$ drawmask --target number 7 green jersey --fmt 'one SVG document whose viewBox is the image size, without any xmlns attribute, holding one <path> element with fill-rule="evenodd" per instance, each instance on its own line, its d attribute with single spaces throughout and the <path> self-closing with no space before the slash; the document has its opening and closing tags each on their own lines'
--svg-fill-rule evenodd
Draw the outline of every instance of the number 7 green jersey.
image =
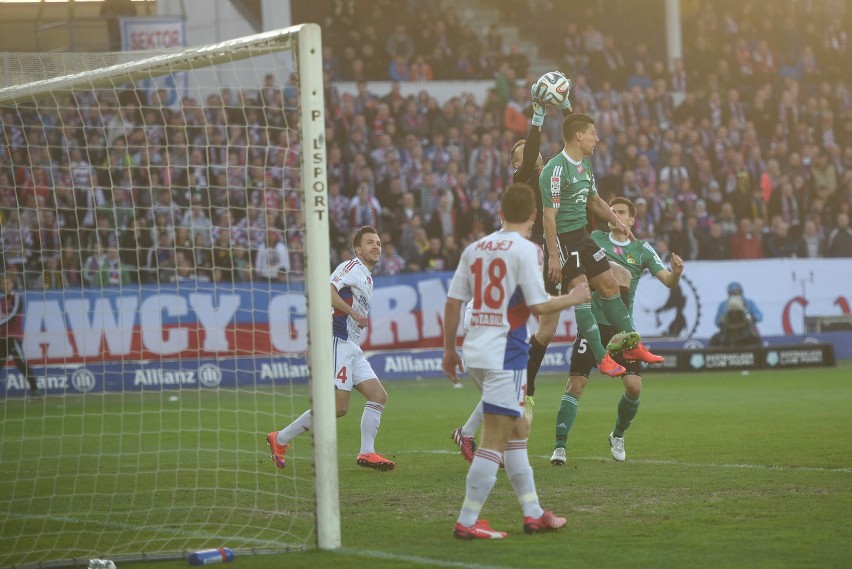
<svg viewBox="0 0 852 569">
<path fill-rule="evenodd" d="M 578 163 L 573 160 L 563 150 L 548 161 L 541 173 L 539 179 L 539 188 L 542 199 L 543 208 L 551 208 L 558 209 L 556 216 L 556 227 L 557 233 L 564 233 L 585 227 L 587 223 L 586 205 L 589 198 L 597 193 L 591 162 L 587 157 Z"/>
</svg>

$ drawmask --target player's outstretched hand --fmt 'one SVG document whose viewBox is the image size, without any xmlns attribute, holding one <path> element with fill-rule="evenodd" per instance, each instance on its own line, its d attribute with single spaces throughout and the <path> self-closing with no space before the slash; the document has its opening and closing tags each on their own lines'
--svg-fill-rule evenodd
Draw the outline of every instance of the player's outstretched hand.
<svg viewBox="0 0 852 569">
<path fill-rule="evenodd" d="M 540 97 L 539 98 L 539 93 L 543 93 L 547 91 L 540 87 L 541 79 L 538 79 L 531 87 L 531 100 L 534 104 L 538 104 L 539 106 L 544 107 L 544 103 Z"/>
<path fill-rule="evenodd" d="M 681 257 L 673 253 L 671 256 L 671 261 L 672 273 L 677 276 L 681 275 L 684 269 L 684 263 Z"/>
<path fill-rule="evenodd" d="M 568 96 L 566 96 L 565 100 L 560 104 L 560 108 L 564 117 L 574 113 L 570 100 Z M 569 86 L 570 84 L 570 78 L 569 81 Z"/>
<path fill-rule="evenodd" d="M 625 233 L 628 237 L 631 242 L 636 241 L 636 238 L 629 227 L 628 227 L 620 220 L 616 218 L 616 222 L 615 224 L 619 230 L 621 232 Z"/>
<path fill-rule="evenodd" d="M 579 304 L 587 303 L 591 301 L 591 291 L 588 283 L 581 283 L 570 290 L 567 295 L 571 300 L 571 304 L 575 306 Z"/>
<path fill-rule="evenodd" d="M 533 100 L 532 104 L 533 112 L 533 116 L 531 122 L 533 126 L 541 127 L 543 124 L 546 112 L 546 107 L 535 100 Z"/>
<path fill-rule="evenodd" d="M 458 352 L 454 350 L 452 351 L 445 351 L 442 362 L 442 369 L 446 376 L 454 383 L 459 383 L 458 373 L 464 373 L 464 364 Z"/>
</svg>

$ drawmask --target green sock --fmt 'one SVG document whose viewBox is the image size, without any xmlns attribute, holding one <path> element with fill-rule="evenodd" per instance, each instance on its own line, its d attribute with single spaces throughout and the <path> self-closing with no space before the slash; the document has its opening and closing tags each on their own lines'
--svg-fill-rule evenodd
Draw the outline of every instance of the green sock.
<svg viewBox="0 0 852 569">
<path fill-rule="evenodd" d="M 615 327 L 620 332 L 626 332 L 634 330 L 632 322 L 627 308 L 623 302 L 620 295 L 608 298 L 601 298 L 601 304 L 607 319 L 611 325 Z"/>
<path fill-rule="evenodd" d="M 566 448 L 567 440 L 568 435 L 576 418 L 578 407 L 578 401 L 576 397 L 570 393 L 566 392 L 563 395 L 557 415 L 556 438 L 556 447 L 561 448 Z"/>
<path fill-rule="evenodd" d="M 607 353 L 601 342 L 600 330 L 591 309 L 591 303 L 581 304 L 575 306 L 575 317 L 578 328 L 583 335 L 594 354 L 597 362 L 601 361 Z"/>
<path fill-rule="evenodd" d="M 639 396 L 635 400 L 629 398 L 625 392 L 619 402 L 617 418 L 612 434 L 614 437 L 623 438 L 624 433 L 629 427 L 638 411 L 640 400 Z"/>
</svg>

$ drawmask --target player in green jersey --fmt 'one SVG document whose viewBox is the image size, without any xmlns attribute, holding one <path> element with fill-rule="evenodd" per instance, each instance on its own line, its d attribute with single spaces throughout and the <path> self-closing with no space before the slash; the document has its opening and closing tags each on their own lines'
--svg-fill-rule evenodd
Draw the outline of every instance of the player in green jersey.
<svg viewBox="0 0 852 569">
<path fill-rule="evenodd" d="M 633 241 L 635 237 L 598 194 L 589 156 L 594 152 L 598 139 L 593 118 L 584 114 L 572 114 L 564 119 L 562 126 L 564 150 L 549 160 L 539 176 L 539 187 L 542 198 L 545 239 L 545 282 L 551 295 L 569 290 L 581 283 L 589 283 L 601 296 L 601 304 L 608 319 L 619 333 L 612 337 L 605 350 L 601 341 L 599 328 L 589 304 L 576 305 L 575 315 L 579 331 L 583 333 L 602 373 L 614 377 L 624 374 L 625 368 L 613 360 L 611 353 L 624 352 L 625 359 L 644 361 L 650 363 L 660 361 L 639 342 L 639 334 L 633 330 L 632 322 L 620 297 L 618 284 L 606 259 L 605 252 L 591 240 L 585 229 L 588 222 L 587 210 L 603 218 Z M 527 375 L 534 380 L 546 349 L 556 330 L 559 316 L 545 316 L 539 322 L 539 329 L 531 340 L 530 361 Z"/>
<path fill-rule="evenodd" d="M 632 315 L 633 301 L 639 279 L 646 269 L 662 283 L 669 288 L 677 287 L 684 268 L 683 260 L 676 254 L 672 254 L 671 271 L 666 268 L 650 244 L 641 240 L 631 241 L 627 233 L 618 226 L 610 224 L 611 232 L 593 231 L 590 238 L 604 250 L 608 260 L 616 269 L 624 303 Z M 589 380 L 589 375 L 596 362 L 586 339 L 581 333 L 575 341 L 571 359 L 569 379 L 557 414 L 555 447 L 550 463 L 560 467 L 565 464 L 567 439 L 577 414 L 579 400 Z M 623 376 L 624 393 L 619 401 L 615 427 L 609 437 L 612 458 L 623 462 L 627 456 L 624 450 L 624 432 L 630 425 L 638 410 L 641 390 L 641 368 L 638 361 L 630 361 L 616 355 L 616 360 L 628 369 Z M 609 203 L 614 214 L 628 229 L 634 225 L 636 211 L 632 201 L 618 196 Z M 601 338 L 606 341 L 617 332 L 607 319 L 603 309 L 600 295 L 595 291 L 592 301 L 592 309 L 600 327 Z"/>
</svg>

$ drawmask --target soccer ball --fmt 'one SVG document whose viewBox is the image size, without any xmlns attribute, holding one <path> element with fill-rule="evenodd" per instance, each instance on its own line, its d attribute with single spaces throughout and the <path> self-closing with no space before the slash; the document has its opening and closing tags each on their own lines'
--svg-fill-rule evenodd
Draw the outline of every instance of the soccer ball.
<svg viewBox="0 0 852 569">
<path fill-rule="evenodd" d="M 544 74 L 537 80 L 533 87 L 533 97 L 546 105 L 550 105 L 559 107 L 563 105 L 569 96 L 571 81 L 562 73 L 558 71 L 553 71 Z"/>
</svg>

